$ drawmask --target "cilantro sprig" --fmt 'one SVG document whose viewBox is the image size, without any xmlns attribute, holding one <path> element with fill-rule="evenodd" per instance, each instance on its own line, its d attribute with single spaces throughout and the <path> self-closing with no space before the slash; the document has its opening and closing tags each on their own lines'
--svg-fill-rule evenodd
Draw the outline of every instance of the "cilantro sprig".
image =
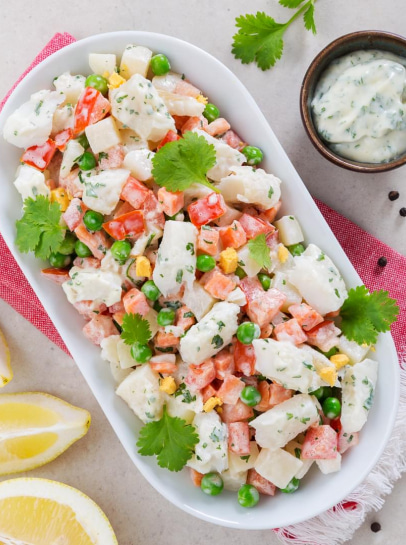
<svg viewBox="0 0 406 545">
<path fill-rule="evenodd" d="M 152 336 L 148 320 L 144 319 L 140 314 L 135 314 L 129 313 L 124 315 L 122 326 L 121 338 L 123 339 L 125 343 L 129 345 L 133 345 L 134 343 L 147 344 Z"/>
<path fill-rule="evenodd" d="M 168 143 L 159 150 L 152 159 L 153 167 L 152 174 L 157 185 L 165 187 L 169 192 L 184 191 L 194 183 L 199 183 L 208 187 L 213 191 L 220 192 L 207 178 L 207 172 L 216 164 L 216 154 L 214 146 L 208 143 L 205 138 L 191 131 L 187 131 L 181 139 Z"/>
<path fill-rule="evenodd" d="M 379 332 L 389 331 L 391 326 L 396 320 L 399 310 L 395 300 L 390 298 L 387 291 L 381 290 L 370 293 L 365 286 L 359 286 L 349 291 L 348 296 L 341 309 L 340 314 L 342 321 L 340 326 L 343 333 L 349 340 L 353 340 L 359 344 L 366 344 L 371 345 L 376 343 Z"/>
<path fill-rule="evenodd" d="M 314 4 L 316 0 L 309 0 L 304 3 L 304 0 L 278 0 L 282 6 L 294 9 L 299 8 L 295 14 L 284 24 L 278 23 L 270 16 L 263 12 L 258 12 L 254 15 L 249 13 L 236 18 L 236 26 L 239 30 L 233 37 L 232 52 L 236 58 L 241 60 L 243 64 L 254 62 L 264 71 L 275 65 L 275 64 L 282 56 L 284 44 L 283 40 L 283 36 L 288 27 L 301 15 L 303 14 L 305 28 L 316 34 L 316 27 L 314 17 Z"/>
<path fill-rule="evenodd" d="M 17 233 L 16 244 L 21 252 L 26 253 L 33 251 L 36 257 L 45 260 L 49 258 L 51 254 L 58 251 L 65 235 L 65 228 L 60 224 L 61 216 L 60 204 L 52 202 L 45 196 L 39 194 L 35 199 L 31 198 L 27 198 L 24 202 L 23 217 L 16 222 Z"/>
<path fill-rule="evenodd" d="M 271 266 L 270 250 L 266 243 L 266 239 L 265 234 L 260 234 L 248 242 L 248 247 L 251 258 L 259 265 L 263 268 L 269 269 Z"/>
<path fill-rule="evenodd" d="M 141 429 L 137 443 L 138 451 L 141 455 L 148 456 L 157 455 L 158 465 L 171 471 L 179 471 L 184 467 L 188 460 L 192 457 L 195 445 L 198 443 L 199 439 L 194 427 L 178 417 L 172 417 L 167 413 L 166 406 L 164 406 L 162 419 L 148 423 Z"/>
</svg>

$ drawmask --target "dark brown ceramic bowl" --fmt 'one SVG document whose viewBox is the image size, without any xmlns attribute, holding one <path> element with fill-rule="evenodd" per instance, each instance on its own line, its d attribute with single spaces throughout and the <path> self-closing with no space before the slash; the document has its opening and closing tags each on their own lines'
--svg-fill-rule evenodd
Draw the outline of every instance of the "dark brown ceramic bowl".
<svg viewBox="0 0 406 545">
<path fill-rule="evenodd" d="M 302 83 L 300 98 L 300 107 L 302 120 L 306 131 L 313 145 L 323 156 L 338 166 L 357 172 L 368 173 L 377 173 L 391 170 L 406 164 L 406 153 L 386 163 L 368 163 L 356 162 L 338 155 L 332 151 L 320 137 L 313 122 L 311 103 L 316 86 L 321 75 L 331 62 L 337 58 L 357 50 L 377 49 L 387 51 L 406 58 L 406 38 L 389 32 L 371 30 L 351 33 L 338 38 L 324 48 L 315 58 L 310 65 Z"/>
</svg>

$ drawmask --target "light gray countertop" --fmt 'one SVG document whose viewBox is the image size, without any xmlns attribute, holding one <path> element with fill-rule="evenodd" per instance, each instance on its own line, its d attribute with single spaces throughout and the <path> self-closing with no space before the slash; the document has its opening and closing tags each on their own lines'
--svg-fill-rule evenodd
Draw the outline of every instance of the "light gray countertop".
<svg viewBox="0 0 406 545">
<path fill-rule="evenodd" d="M 256 100 L 311 193 L 401 253 L 406 254 L 406 218 L 399 217 L 399 208 L 406 206 L 405 169 L 378 175 L 361 175 L 342 170 L 323 159 L 308 141 L 301 123 L 299 111 L 299 90 L 306 68 L 317 53 L 333 39 L 348 32 L 365 29 L 380 29 L 405 34 L 406 10 L 403 0 L 372 1 L 368 0 L 318 0 L 316 4 L 317 37 L 305 31 L 299 20 L 286 32 L 283 58 L 272 71 L 262 72 L 254 65 L 244 66 L 232 56 L 230 46 L 234 32 L 234 18 L 241 14 L 265 11 L 281 21 L 287 20 L 291 13 L 277 4 L 276 0 L 199 0 L 153 0 L 147 3 L 136 0 L 97 1 L 73 0 L 67 4 L 42 0 L 33 3 L 26 0 L 0 1 L 1 10 L 0 27 L 0 98 L 56 32 L 69 32 L 78 39 L 101 32 L 132 29 L 166 33 L 191 42 L 216 56 L 240 78 Z M 120 545 L 156 544 L 169 545 L 188 541 L 196 545 L 211 542 L 245 545 L 260 540 L 265 543 L 276 544 L 277 540 L 271 532 L 237 531 L 210 525 L 185 514 L 163 499 L 144 479 L 130 461 L 88 388 L 74 362 L 6 304 L 0 300 L 0 326 L 10 342 L 15 378 L 2 392 L 43 390 L 91 411 L 92 424 L 87 435 L 54 462 L 27 474 L 55 479 L 77 487 L 92 497 L 107 514 L 116 532 Z M 356 545 L 399 545 L 405 541 L 401 536 L 402 520 L 406 506 L 406 489 L 404 478 L 396 486 L 381 512 L 370 516 L 349 544 Z M 368 527 L 374 519 L 381 523 L 382 531 L 374 535 Z M 394 202 L 387 200 L 389 190 L 399 190 L 400 198 Z"/>
</svg>

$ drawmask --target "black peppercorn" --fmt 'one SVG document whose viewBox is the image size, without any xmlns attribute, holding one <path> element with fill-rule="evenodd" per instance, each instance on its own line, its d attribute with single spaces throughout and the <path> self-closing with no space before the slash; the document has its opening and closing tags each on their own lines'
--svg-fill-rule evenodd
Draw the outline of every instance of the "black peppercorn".
<svg viewBox="0 0 406 545">
<path fill-rule="evenodd" d="M 406 217 L 406 208 L 404 207 L 403 207 L 399 210 L 399 214 L 403 217 Z"/>
<path fill-rule="evenodd" d="M 372 532 L 376 533 L 380 531 L 381 529 L 381 525 L 377 522 L 375 522 L 371 524 L 371 528 Z"/>
<path fill-rule="evenodd" d="M 383 256 L 378 259 L 378 265 L 381 267 L 385 267 L 387 264 L 387 258 Z"/>
<path fill-rule="evenodd" d="M 390 191 L 388 195 L 389 200 L 394 201 L 398 199 L 399 197 L 399 192 L 397 191 Z"/>
</svg>

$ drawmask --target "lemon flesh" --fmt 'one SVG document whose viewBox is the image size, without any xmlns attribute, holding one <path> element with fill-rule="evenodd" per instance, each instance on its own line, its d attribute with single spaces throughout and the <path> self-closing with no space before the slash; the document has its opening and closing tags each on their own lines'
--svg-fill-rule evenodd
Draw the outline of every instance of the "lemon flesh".
<svg viewBox="0 0 406 545">
<path fill-rule="evenodd" d="M 54 396 L 37 392 L 15 394 L 6 394 L 0 395 L 0 475 L 29 470 L 42 465 L 54 459 L 67 449 L 70 445 L 86 434 L 90 424 L 90 414 L 86 410 L 75 407 Z"/>
<path fill-rule="evenodd" d="M 34 545 L 117 545 L 117 541 L 110 523 L 101 509 L 89 498 L 78 490 L 58 482 L 44 479 L 30 479 L 22 478 L 5 481 L 0 484 L 0 543 L 14 543 Z"/>
<path fill-rule="evenodd" d="M 2 332 L 0 330 L 0 387 L 4 386 L 13 378 L 13 374 L 10 362 L 10 354 L 8 346 L 5 338 Z"/>
</svg>

